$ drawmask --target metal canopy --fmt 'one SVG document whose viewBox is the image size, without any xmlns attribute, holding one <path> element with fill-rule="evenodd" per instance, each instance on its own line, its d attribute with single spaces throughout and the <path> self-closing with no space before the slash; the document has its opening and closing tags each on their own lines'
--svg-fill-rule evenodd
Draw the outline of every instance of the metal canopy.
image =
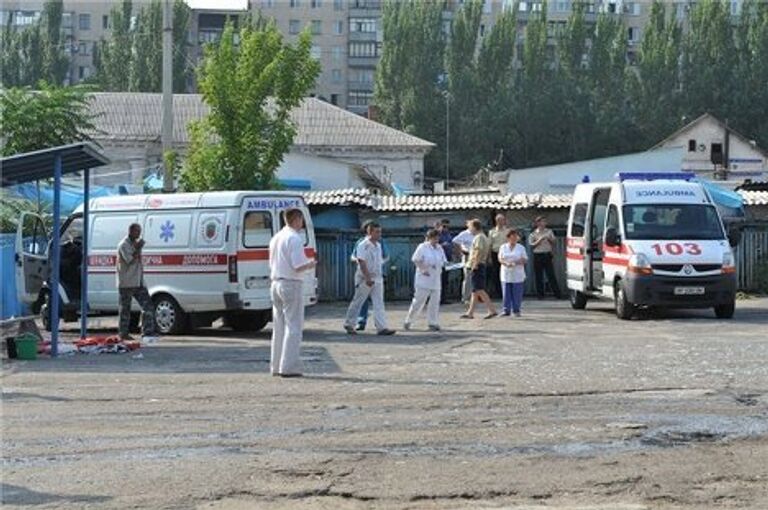
<svg viewBox="0 0 768 510">
<path fill-rule="evenodd" d="M 2 175 L 2 187 L 45 179 L 54 178 L 54 163 L 58 155 L 61 157 L 61 175 L 72 173 L 109 164 L 110 160 L 91 143 L 87 142 L 82 142 L 73 144 L 61 146 L 24 153 L 0 159 L 0 175 Z"/>
</svg>

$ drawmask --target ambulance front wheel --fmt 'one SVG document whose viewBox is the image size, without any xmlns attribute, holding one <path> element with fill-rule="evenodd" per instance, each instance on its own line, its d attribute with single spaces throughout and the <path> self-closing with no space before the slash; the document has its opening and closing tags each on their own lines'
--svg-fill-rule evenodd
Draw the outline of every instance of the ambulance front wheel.
<svg viewBox="0 0 768 510">
<path fill-rule="evenodd" d="M 587 297 L 584 293 L 574 290 L 570 290 L 569 296 L 571 305 L 573 309 L 582 310 L 586 308 L 587 302 Z"/>
<path fill-rule="evenodd" d="M 178 304 L 174 298 L 166 294 L 158 294 L 153 299 L 155 307 L 155 320 L 158 333 L 165 335 L 173 335 L 182 333 L 186 328 L 187 322 L 187 318 L 185 313 Z"/>
<path fill-rule="evenodd" d="M 630 302 L 627 297 L 623 281 L 617 281 L 614 290 L 614 297 L 615 311 L 618 318 L 624 320 L 628 320 L 633 317 L 635 310 L 635 305 Z"/>
<path fill-rule="evenodd" d="M 718 305 L 714 307 L 715 314 L 717 318 L 722 319 L 729 319 L 733 318 L 735 310 L 735 302 L 730 302 L 730 303 Z"/>
</svg>

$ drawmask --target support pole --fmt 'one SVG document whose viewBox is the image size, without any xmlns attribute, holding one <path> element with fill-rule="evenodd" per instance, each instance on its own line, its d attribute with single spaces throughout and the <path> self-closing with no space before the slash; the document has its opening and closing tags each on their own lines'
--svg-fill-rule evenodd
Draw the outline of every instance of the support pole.
<svg viewBox="0 0 768 510">
<path fill-rule="evenodd" d="M 53 219 L 51 253 L 50 261 L 51 269 L 50 306 L 51 336 L 51 356 L 55 358 L 58 354 L 59 321 L 60 313 L 59 307 L 60 257 L 60 201 L 62 166 L 62 157 L 60 152 L 55 155 L 54 164 L 54 186 L 53 209 Z"/>
<path fill-rule="evenodd" d="M 163 23 L 162 46 L 162 128 L 161 137 L 164 167 L 163 192 L 168 193 L 173 192 L 173 170 L 165 160 L 166 152 L 172 150 L 173 124 L 173 93 L 172 89 L 173 57 L 173 13 L 171 0 L 163 0 Z"/>
<path fill-rule="evenodd" d="M 90 173 L 89 169 L 84 169 L 84 193 L 83 216 L 82 220 L 83 224 L 82 245 L 81 280 L 81 294 L 80 298 L 81 310 L 81 327 L 80 338 L 85 339 L 87 334 L 88 312 L 88 255 L 89 239 L 88 235 L 89 229 L 89 187 Z"/>
</svg>

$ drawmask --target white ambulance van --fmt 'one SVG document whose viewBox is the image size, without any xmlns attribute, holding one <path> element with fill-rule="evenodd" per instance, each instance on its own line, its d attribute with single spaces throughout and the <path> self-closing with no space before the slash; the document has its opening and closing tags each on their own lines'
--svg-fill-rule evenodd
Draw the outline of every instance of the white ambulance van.
<svg viewBox="0 0 768 510">
<path fill-rule="evenodd" d="M 98 198 L 90 201 L 88 233 L 88 295 L 89 315 L 116 314 L 118 309 L 115 268 L 117 245 L 126 236 L 130 223 L 142 225 L 144 275 L 147 287 L 154 303 L 158 330 L 164 334 L 176 334 L 193 327 L 208 326 L 219 317 L 236 330 L 260 330 L 271 320 L 270 275 L 268 264 L 268 248 L 271 237 L 284 226 L 283 211 L 296 207 L 303 212 L 306 224 L 303 234 L 306 253 L 313 258 L 316 254 L 316 242 L 309 212 L 301 195 L 289 192 L 259 192 L 237 191 L 175 194 L 133 195 Z M 40 313 L 46 327 L 50 327 L 50 290 L 48 286 L 48 241 L 40 235 L 44 231 L 41 219 L 34 215 L 23 215 L 17 236 L 17 286 L 21 300 L 33 304 L 33 309 Z M 80 307 L 83 216 L 81 205 L 64 223 L 61 230 L 61 280 L 59 291 L 62 315 L 65 321 L 76 321 Z M 317 279 L 313 270 L 306 273 L 304 303 L 308 306 L 317 302 Z"/>
<path fill-rule="evenodd" d="M 694 174 L 619 174 L 616 182 L 580 184 L 576 186 L 569 216 L 566 247 L 567 284 L 573 309 L 585 309 L 588 299 L 597 298 L 613 300 L 617 317 L 628 320 L 640 308 L 694 308 L 713 307 L 717 318 L 732 318 L 735 306 L 736 280 L 734 256 L 731 247 L 738 244 L 738 231 L 728 236 L 717 208 L 705 187 L 694 179 Z"/>
</svg>

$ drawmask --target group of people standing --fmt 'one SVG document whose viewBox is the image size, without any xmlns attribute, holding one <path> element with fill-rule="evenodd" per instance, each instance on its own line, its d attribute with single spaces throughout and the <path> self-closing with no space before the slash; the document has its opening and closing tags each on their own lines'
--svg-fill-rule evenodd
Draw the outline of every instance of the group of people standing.
<svg viewBox="0 0 768 510">
<path fill-rule="evenodd" d="M 485 320 L 499 315 L 488 290 L 498 289 L 502 297 L 502 315 L 519 317 L 521 313 L 528 255 L 517 230 L 507 226 L 506 216 L 499 214 L 495 220 L 495 225 L 486 236 L 481 220 L 469 219 L 463 232 L 451 237 L 448 220 L 443 220 L 427 231 L 424 242 L 418 245 L 411 258 L 415 266 L 414 295 L 402 327 L 409 331 L 415 319 L 425 309 L 429 331 L 440 331 L 439 306 L 446 299 L 442 292 L 447 286 L 447 268 L 462 267 L 464 274 L 463 288 L 468 306 L 461 318 L 474 319 L 477 306 L 483 304 L 487 310 Z M 305 255 L 299 233 L 303 225 L 303 215 L 298 209 L 285 212 L 285 226 L 270 242 L 271 291 L 273 304 L 273 323 L 271 368 L 272 374 L 290 378 L 301 374 L 299 351 L 303 328 L 302 273 L 314 267 L 316 262 Z M 370 305 L 377 335 L 388 336 L 396 333 L 387 323 L 384 299 L 384 278 L 387 255 L 383 242 L 381 225 L 370 221 L 364 225 L 364 237 L 356 243 L 351 259 L 356 264 L 354 296 L 347 309 L 343 327 L 350 336 L 365 328 Z M 544 294 L 544 273 L 556 297 L 560 297 L 552 263 L 555 238 L 544 217 L 538 217 L 528 239 L 533 254 L 537 293 L 542 298 Z M 450 265 L 455 253 L 461 253 L 462 263 Z"/>
</svg>

